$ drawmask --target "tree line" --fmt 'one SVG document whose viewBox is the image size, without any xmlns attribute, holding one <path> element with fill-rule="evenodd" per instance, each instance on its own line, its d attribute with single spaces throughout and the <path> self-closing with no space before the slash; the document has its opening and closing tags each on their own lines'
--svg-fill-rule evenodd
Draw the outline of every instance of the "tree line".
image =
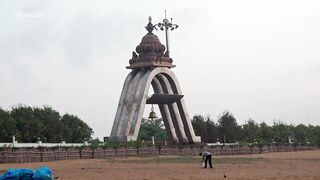
<svg viewBox="0 0 320 180">
<path fill-rule="evenodd" d="M 67 113 L 62 116 L 55 110 L 48 106 L 40 107 L 42 108 L 25 106 L 19 105 L 21 106 L 14 107 L 9 111 L 0 108 L 0 142 L 12 142 L 12 136 L 15 136 L 18 142 L 27 143 L 37 142 L 39 139 L 43 142 L 54 143 L 64 141 L 68 143 L 80 143 L 86 141 L 90 141 L 92 138 L 93 130 L 82 120 L 78 117 Z"/>
<path fill-rule="evenodd" d="M 40 141 L 45 142 L 52 143 L 64 141 L 68 143 L 79 143 L 92 140 L 93 130 L 82 120 L 76 116 L 67 113 L 61 116 L 57 111 L 48 106 L 40 107 L 33 107 L 21 106 L 14 107 L 9 111 L 0 108 L 0 142 L 11 142 L 14 135 L 19 142 L 27 143 Z M 195 115 L 192 119 L 192 124 L 196 135 L 201 137 L 202 142 L 211 143 L 219 142 L 224 143 L 247 143 L 270 144 L 272 143 L 285 144 L 290 142 L 296 144 L 316 144 L 320 145 L 320 126 L 299 124 L 295 126 L 286 124 L 282 122 L 275 122 L 270 126 L 264 122 L 258 123 L 251 119 L 242 125 L 238 125 L 236 119 L 232 113 L 226 111 L 220 116 L 216 123 L 210 116 Z M 153 135 L 156 141 L 164 141 L 167 137 L 163 122 L 161 118 L 154 120 L 146 119 L 142 119 L 138 140 L 148 140 L 149 141 Z"/>
<path fill-rule="evenodd" d="M 294 125 L 289 125 L 282 122 L 275 122 L 270 126 L 264 122 L 260 123 L 255 122 L 253 119 L 249 119 L 246 123 L 242 125 L 238 125 L 236 119 L 232 113 L 226 111 L 218 118 L 217 122 L 214 121 L 208 116 L 195 115 L 192 120 L 192 122 L 196 135 L 201 136 L 202 142 L 213 143 L 218 141 L 222 143 L 233 143 L 237 142 L 245 144 L 246 143 L 269 144 L 273 143 L 282 144 L 292 143 L 295 144 L 316 144 L 320 145 L 320 126 L 306 125 L 302 124 Z"/>
</svg>

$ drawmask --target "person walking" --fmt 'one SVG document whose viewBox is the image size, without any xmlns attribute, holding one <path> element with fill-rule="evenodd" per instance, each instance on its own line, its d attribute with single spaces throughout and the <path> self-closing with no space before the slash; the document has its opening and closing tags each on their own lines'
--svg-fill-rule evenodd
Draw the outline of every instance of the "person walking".
<svg viewBox="0 0 320 180">
<path fill-rule="evenodd" d="M 202 161 L 201 162 L 202 164 L 204 160 L 205 162 L 205 164 L 204 168 L 207 168 L 207 164 L 209 160 L 209 165 L 211 169 L 212 167 L 212 154 L 211 153 L 207 151 L 202 151 L 204 152 L 200 152 L 199 155 L 200 156 L 202 156 Z"/>
</svg>

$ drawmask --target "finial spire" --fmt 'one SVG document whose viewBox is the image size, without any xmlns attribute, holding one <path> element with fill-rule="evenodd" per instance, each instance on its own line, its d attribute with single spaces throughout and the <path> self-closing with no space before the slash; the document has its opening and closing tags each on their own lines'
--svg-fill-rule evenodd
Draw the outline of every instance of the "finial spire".
<svg viewBox="0 0 320 180">
<path fill-rule="evenodd" d="M 152 21 L 152 17 L 150 15 L 148 19 L 149 22 L 146 27 L 145 27 L 148 32 L 148 34 L 154 34 L 152 32 L 154 29 L 154 25 L 150 22 Z"/>
</svg>

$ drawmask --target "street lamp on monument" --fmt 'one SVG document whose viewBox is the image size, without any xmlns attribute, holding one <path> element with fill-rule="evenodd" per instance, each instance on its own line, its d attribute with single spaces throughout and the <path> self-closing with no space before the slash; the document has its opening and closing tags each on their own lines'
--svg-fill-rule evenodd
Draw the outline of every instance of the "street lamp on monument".
<svg viewBox="0 0 320 180">
<path fill-rule="evenodd" d="M 166 49 L 165 56 L 169 57 L 169 32 L 171 29 L 171 31 L 178 28 L 179 26 L 177 24 L 173 24 L 172 21 L 172 17 L 170 23 L 169 20 L 167 18 L 166 13 L 166 9 L 165 12 L 165 18 L 161 24 L 161 22 L 156 25 L 161 29 L 159 30 L 165 31 L 166 41 Z"/>
</svg>

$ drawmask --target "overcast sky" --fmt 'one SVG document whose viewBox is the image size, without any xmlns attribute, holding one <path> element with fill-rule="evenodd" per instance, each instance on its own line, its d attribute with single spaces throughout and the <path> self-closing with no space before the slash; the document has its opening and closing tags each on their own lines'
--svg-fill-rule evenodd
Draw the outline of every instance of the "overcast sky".
<svg viewBox="0 0 320 180">
<path fill-rule="evenodd" d="M 171 56 L 177 67 L 173 69 L 180 82 L 190 115 L 209 115 L 216 121 L 218 116 L 225 110 L 232 112 L 240 125 L 251 118 L 258 122 L 272 123 L 279 120 L 296 125 L 300 123 L 320 125 L 320 0 L 276 0 L 260 1 L 182 0 L 175 1 L 163 0 L 144 0 L 138 1 L 123 0 L 111 1 L 95 0 L 85 1 L 75 0 L 71 1 L 59 0 L 0 0 L 0 107 L 7 109 L 20 103 L 30 106 L 50 105 L 62 114 L 68 113 L 77 115 L 94 129 L 95 137 L 109 136 L 111 130 L 123 83 L 130 70 L 125 69 L 133 51 L 146 33 L 144 27 L 147 23 L 148 16 L 153 16 L 153 22 L 162 22 L 165 8 L 179 28 L 170 33 Z M 165 45 L 163 31 L 154 32 Z M 150 112 L 148 106 L 145 113 Z"/>
</svg>

